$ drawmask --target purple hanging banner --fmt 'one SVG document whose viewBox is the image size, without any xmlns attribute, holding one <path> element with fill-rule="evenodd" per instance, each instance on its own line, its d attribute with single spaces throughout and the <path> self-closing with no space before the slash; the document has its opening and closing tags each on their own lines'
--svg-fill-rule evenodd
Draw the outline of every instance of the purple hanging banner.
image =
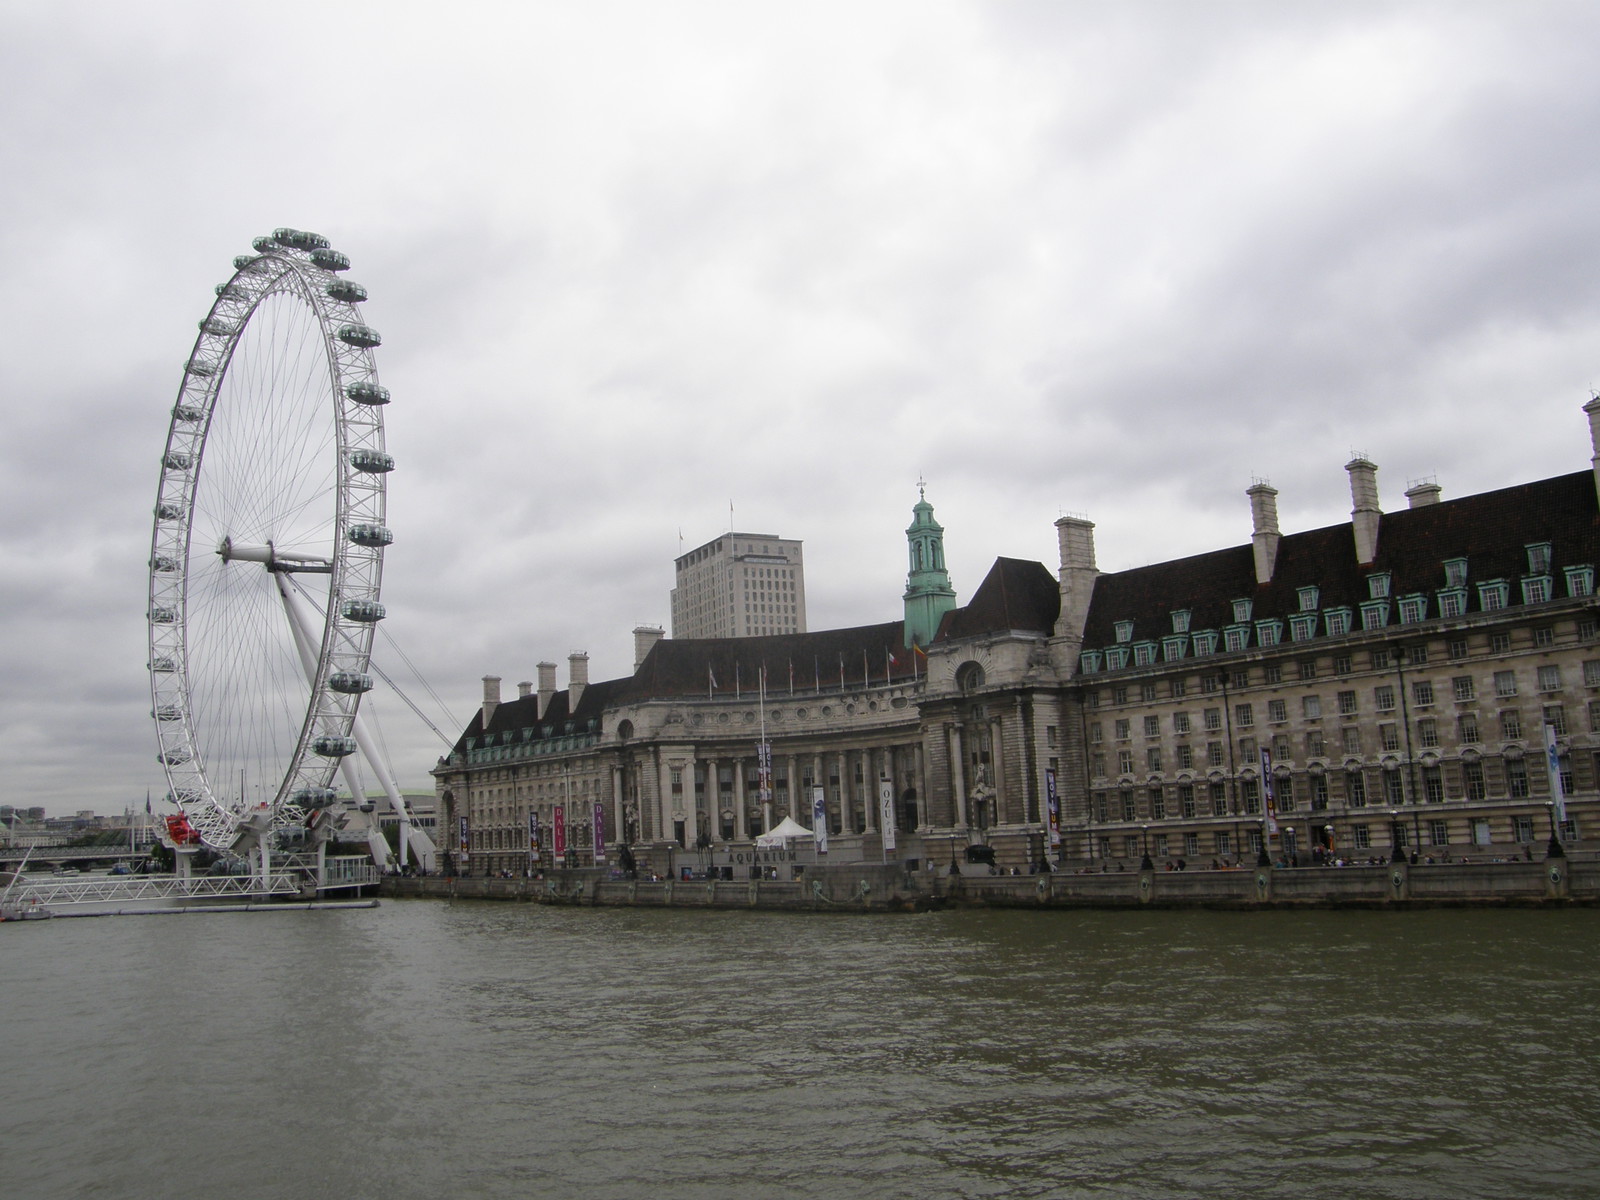
<svg viewBox="0 0 1600 1200">
<path fill-rule="evenodd" d="M 605 837 L 604 805 L 600 802 L 594 802 L 593 831 L 593 856 L 596 866 L 604 861 L 606 852 Z"/>
</svg>

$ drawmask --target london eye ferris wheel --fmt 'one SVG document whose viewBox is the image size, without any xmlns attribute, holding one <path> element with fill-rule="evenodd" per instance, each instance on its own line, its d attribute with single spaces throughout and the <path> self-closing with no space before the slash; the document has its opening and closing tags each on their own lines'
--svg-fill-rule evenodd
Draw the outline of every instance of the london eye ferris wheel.
<svg viewBox="0 0 1600 1200">
<path fill-rule="evenodd" d="M 310 827 L 338 801 L 333 779 L 342 766 L 354 791 L 353 757 L 366 739 L 357 716 L 361 697 L 374 686 L 368 667 L 375 626 L 386 615 L 380 596 L 384 550 L 393 537 L 385 522 L 386 480 L 395 463 L 385 449 L 382 413 L 390 394 L 379 384 L 374 352 L 382 340 L 359 314 L 366 290 L 342 276 L 350 261 L 317 234 L 282 227 L 234 260 L 234 276 L 219 287 L 188 357 L 162 455 L 149 563 L 149 674 L 159 757 L 175 801 L 203 842 L 220 849 L 242 848 Z M 390 784 L 402 821 L 401 857 L 410 825 Z"/>
</svg>

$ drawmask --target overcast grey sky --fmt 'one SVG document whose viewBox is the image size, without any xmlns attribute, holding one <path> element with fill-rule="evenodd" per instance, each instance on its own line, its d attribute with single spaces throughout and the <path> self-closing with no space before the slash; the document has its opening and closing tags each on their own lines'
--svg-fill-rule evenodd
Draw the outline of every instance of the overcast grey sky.
<svg viewBox="0 0 1600 1200">
<path fill-rule="evenodd" d="M 531 679 L 536 661 L 588 650 L 595 680 L 629 672 L 633 625 L 668 622 L 673 556 L 735 525 L 805 540 L 812 629 L 897 619 L 917 477 L 926 477 L 963 601 L 999 554 L 1055 563 L 1054 519 L 1072 510 L 1096 521 L 1100 567 L 1113 570 L 1248 540 L 1251 477 L 1272 479 L 1285 531 L 1347 519 L 1350 450 L 1377 461 L 1385 507 L 1400 507 L 1408 480 L 1435 473 L 1449 497 L 1588 466 L 1583 404 L 1596 382 L 1600 6 L 1590 3 L 684 3 L 0 2 L 0 288 L 4 607 L 0 742 L 4 802 L 109 811 L 165 791 L 150 730 L 144 619 L 151 514 L 166 423 L 198 320 L 252 237 L 285 224 L 318 231 L 351 256 L 377 329 L 392 454 L 387 629 L 462 720 L 487 673 Z M 393 702 L 376 706 L 403 787 L 427 789 L 438 742 Z"/>
</svg>

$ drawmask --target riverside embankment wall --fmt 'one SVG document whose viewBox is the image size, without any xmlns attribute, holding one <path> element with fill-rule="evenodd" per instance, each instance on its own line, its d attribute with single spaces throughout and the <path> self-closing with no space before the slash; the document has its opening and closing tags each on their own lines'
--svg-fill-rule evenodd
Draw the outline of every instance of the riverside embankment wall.
<svg viewBox="0 0 1600 1200">
<path fill-rule="evenodd" d="M 1077 908 L 1382 908 L 1600 905 L 1600 861 L 1554 859 L 1542 862 L 1470 863 L 1303 868 L 1260 868 L 1208 871 L 1132 871 L 1086 874 L 961 876 L 875 864 L 837 865 L 814 869 L 801 881 L 750 880 L 644 881 L 611 878 L 605 871 L 559 871 L 541 879 L 385 877 L 379 893 L 390 897 L 487 899 L 573 905 L 796 910 L 826 912 L 911 911 L 940 907 Z"/>
</svg>

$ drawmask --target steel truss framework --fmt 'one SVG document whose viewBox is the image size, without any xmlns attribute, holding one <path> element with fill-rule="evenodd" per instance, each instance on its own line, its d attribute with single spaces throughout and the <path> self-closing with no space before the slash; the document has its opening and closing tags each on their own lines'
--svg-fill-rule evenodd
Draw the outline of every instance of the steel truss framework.
<svg viewBox="0 0 1600 1200">
<path fill-rule="evenodd" d="M 383 549 L 393 537 L 385 526 L 385 477 L 394 464 L 385 452 L 381 406 L 385 401 L 372 351 L 381 339 L 359 319 L 364 289 L 339 277 L 349 262 L 317 235 L 282 228 L 233 261 L 237 272 L 218 291 L 187 360 L 163 453 L 151 545 L 148 623 L 152 711 L 170 794 L 204 842 L 217 848 L 231 848 L 255 837 L 286 847 L 333 801 L 332 774 L 355 747 L 351 734 L 362 692 L 372 685 L 367 670 L 379 604 Z M 281 657 L 280 681 L 304 667 L 279 612 L 259 619 L 278 621 L 282 650 L 218 647 L 233 638 L 233 617 L 219 607 L 226 588 L 264 593 L 280 580 L 312 600 L 322 624 L 313 667 L 275 696 L 260 700 L 254 713 L 233 693 L 251 687 L 247 679 L 228 679 L 228 653 Z M 262 734 L 249 725 L 251 718 L 282 733 Z M 257 795 L 249 796 L 245 776 L 254 770 Z M 250 549 L 227 554 L 229 540 Z M 292 524 L 291 546 L 281 541 Z"/>
</svg>

